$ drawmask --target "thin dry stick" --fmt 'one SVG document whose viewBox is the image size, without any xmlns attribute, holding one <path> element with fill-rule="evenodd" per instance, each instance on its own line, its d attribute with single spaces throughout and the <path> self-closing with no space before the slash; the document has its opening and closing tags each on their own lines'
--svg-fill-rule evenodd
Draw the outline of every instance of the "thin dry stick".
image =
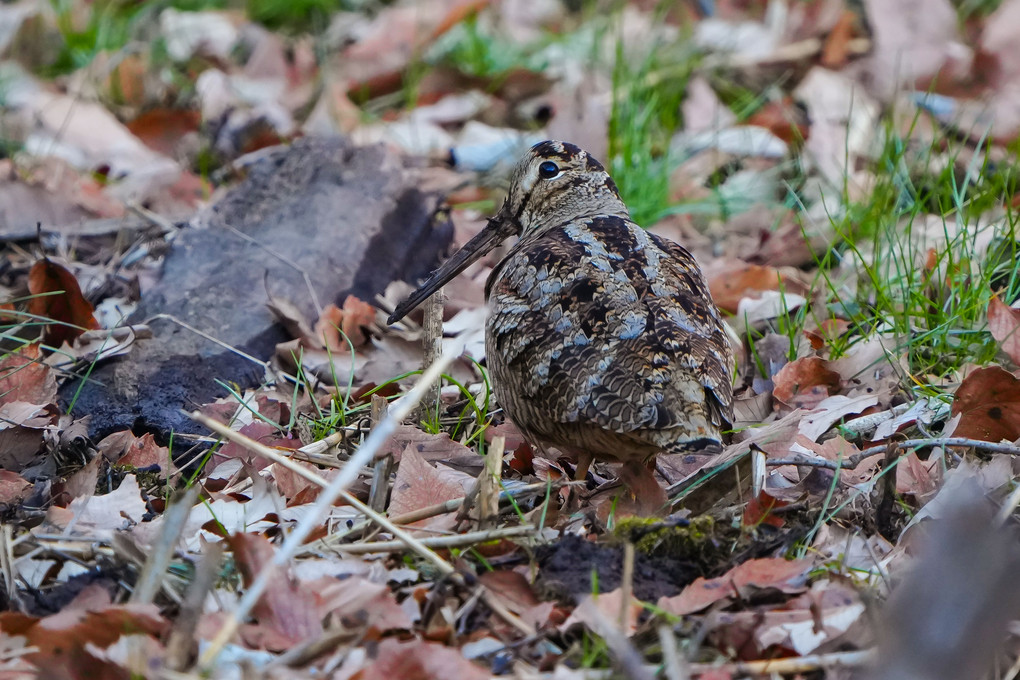
<svg viewBox="0 0 1020 680">
<path fill-rule="evenodd" d="M 209 672 L 225 645 L 236 633 L 242 620 L 248 616 L 277 574 L 279 568 L 285 566 L 298 551 L 312 532 L 317 529 L 328 514 L 337 498 L 356 480 L 362 467 L 369 463 L 394 432 L 399 424 L 410 414 L 427 390 L 459 353 L 452 351 L 445 354 L 422 375 L 410 392 L 394 404 L 385 419 L 375 427 L 362 445 L 353 454 L 347 464 L 320 494 L 310 511 L 293 529 L 270 563 L 263 568 L 200 658 L 199 665 L 203 671 Z"/>
<path fill-rule="evenodd" d="M 198 496 L 200 487 L 197 483 L 178 496 L 163 515 L 163 527 L 145 562 L 135 588 L 129 602 L 147 604 L 153 601 L 159 589 L 168 566 L 176 551 L 176 545 Z"/>
<path fill-rule="evenodd" d="M 1020 447 L 1013 444 L 995 443 L 973 439 L 956 437 L 934 438 L 913 439 L 895 443 L 897 447 L 901 449 L 934 446 L 946 447 L 951 446 L 969 447 L 992 452 L 1016 456 L 1020 456 Z M 888 449 L 888 444 L 881 444 L 866 449 L 845 459 L 841 466 L 832 461 L 797 456 L 793 458 L 772 460 L 767 461 L 767 466 L 796 465 L 801 465 L 835 470 L 840 468 L 849 469 L 855 468 L 865 459 L 885 453 Z"/>
<path fill-rule="evenodd" d="M 504 436 L 495 436 L 486 454 L 485 463 L 479 479 L 479 493 L 478 510 L 479 528 L 485 528 L 493 526 L 498 518 L 499 510 L 500 484 L 505 440 Z"/>
<path fill-rule="evenodd" d="M 863 666 L 875 658 L 874 650 L 863 650 L 854 652 L 839 652 L 778 659 L 728 663 L 729 664 L 691 664 L 692 675 L 696 676 L 710 672 L 726 672 L 732 675 L 754 675 L 777 674 L 785 675 L 810 672 L 822 669 L 839 668 L 851 668 Z"/>
<path fill-rule="evenodd" d="M 422 366 L 423 370 L 428 368 L 442 355 L 443 294 L 441 289 L 429 297 L 422 306 L 424 314 L 422 346 L 423 350 L 423 359 Z M 429 390 L 423 399 L 419 411 L 418 418 L 419 422 L 431 421 L 433 417 L 438 417 L 441 391 L 438 381 Z"/>
<path fill-rule="evenodd" d="M 673 630 L 670 626 L 663 624 L 657 627 L 664 667 L 663 673 L 667 680 L 691 680 L 687 662 L 680 653 Z"/>
<path fill-rule="evenodd" d="M 529 525 L 516 526 L 462 533 L 445 536 L 428 537 L 417 539 L 421 544 L 430 548 L 444 548 L 461 547 L 498 539 L 531 534 L 535 532 L 536 527 Z M 349 554 L 361 554 L 387 552 L 398 552 L 406 549 L 406 544 L 399 540 L 346 544 L 337 547 L 340 551 Z"/>
<path fill-rule="evenodd" d="M 393 457 L 390 453 L 377 459 L 374 464 L 372 483 L 370 488 L 368 505 L 377 512 L 384 512 L 389 488 L 389 479 L 393 464 Z M 385 416 L 387 408 L 387 400 L 379 395 L 373 395 L 371 402 L 371 419 L 373 426 L 379 423 Z"/>
<path fill-rule="evenodd" d="M 619 615 L 619 628 L 623 631 L 627 630 L 628 624 L 630 607 L 633 590 L 633 580 L 635 557 L 634 545 L 629 541 L 624 544 L 623 566 L 621 584 L 621 605 Z"/>
<path fill-rule="evenodd" d="M 343 429 L 338 431 L 317 442 L 313 442 L 296 450 L 304 453 L 314 455 L 318 455 L 323 454 L 331 448 L 342 442 L 344 434 Z"/>
<path fill-rule="evenodd" d="M 169 637 L 165 662 L 167 668 L 174 671 L 183 671 L 190 664 L 195 644 L 195 633 L 203 611 L 203 606 L 207 595 L 215 583 L 219 573 L 225 548 L 225 542 L 209 543 L 204 547 L 202 559 L 199 563 Z"/>
</svg>

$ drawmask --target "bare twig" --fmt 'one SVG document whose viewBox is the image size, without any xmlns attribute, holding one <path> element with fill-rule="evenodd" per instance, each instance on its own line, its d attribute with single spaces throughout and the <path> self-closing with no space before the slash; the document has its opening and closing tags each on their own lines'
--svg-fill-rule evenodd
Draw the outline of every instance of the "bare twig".
<svg viewBox="0 0 1020 680">
<path fill-rule="evenodd" d="M 393 464 L 393 457 L 390 453 L 377 459 L 374 464 L 372 482 L 369 494 L 369 506 L 377 512 L 384 512 L 389 489 L 389 479 Z M 377 424 L 384 418 L 387 408 L 387 400 L 379 395 L 373 395 L 371 402 L 371 417 L 373 426 Z"/>
<path fill-rule="evenodd" d="M 727 663 L 729 664 L 691 664 L 692 675 L 696 676 L 713 671 L 724 672 L 734 675 L 765 675 L 769 674 L 786 675 L 797 673 L 805 673 L 823 669 L 860 667 L 868 663 L 876 657 L 872 649 L 853 652 L 840 652 L 767 660 Z"/>
<path fill-rule="evenodd" d="M 499 511 L 500 483 L 505 442 L 504 436 L 496 436 L 492 441 L 486 454 L 485 463 L 479 479 L 479 491 L 478 512 L 479 528 L 488 528 L 494 524 L 498 516 Z"/>
<path fill-rule="evenodd" d="M 424 314 L 422 343 L 423 353 L 422 369 L 426 370 L 442 355 L 443 323 L 443 292 L 439 290 L 428 298 L 422 306 Z M 430 421 L 438 416 L 440 404 L 440 386 L 437 381 L 429 390 L 423 399 L 419 409 L 418 420 L 422 422 Z"/>
<path fill-rule="evenodd" d="M 195 646 L 195 633 L 202 614 L 206 597 L 216 581 L 225 548 L 224 542 L 206 544 L 201 558 L 169 637 L 165 664 L 168 669 L 175 671 L 183 671 L 190 665 Z"/>
<path fill-rule="evenodd" d="M 995 443 L 968 438 L 954 437 L 946 438 L 931 438 L 913 439 L 895 443 L 896 447 L 900 449 L 928 447 L 934 446 L 945 447 L 951 446 L 968 447 L 991 452 L 1016 456 L 1020 456 L 1020 447 L 1013 444 Z M 865 459 L 885 453 L 889 447 L 886 443 L 876 446 L 870 447 L 845 459 L 841 465 L 834 461 L 798 456 L 791 458 L 770 460 L 765 463 L 769 466 L 796 465 L 824 468 L 833 470 L 840 469 L 854 469 Z"/>
<path fill-rule="evenodd" d="M 687 662 L 681 654 L 677 645 L 676 638 L 670 626 L 664 624 L 658 626 L 657 630 L 664 665 L 663 674 L 667 680 L 690 680 L 690 675 Z"/>
<path fill-rule="evenodd" d="M 628 622 L 633 589 L 633 581 L 635 557 L 634 544 L 628 541 L 624 545 L 623 564 L 621 582 L 621 605 L 619 615 L 619 626 L 620 630 L 626 630 Z"/>
<path fill-rule="evenodd" d="M 163 526 L 154 545 L 149 553 L 130 599 L 134 603 L 152 603 L 159 589 L 168 566 L 175 553 L 177 543 L 198 496 L 200 486 L 195 483 L 178 496 L 163 515 Z"/>
<path fill-rule="evenodd" d="M 421 544 L 430 548 L 443 548 L 462 547 L 493 540 L 530 534 L 536 532 L 536 527 L 529 525 L 516 526 L 462 533 L 446 536 L 429 537 L 417 539 Z M 407 548 L 404 542 L 398 540 L 347 544 L 338 546 L 339 551 L 350 554 L 358 554 L 392 552 L 398 552 Z"/>
</svg>

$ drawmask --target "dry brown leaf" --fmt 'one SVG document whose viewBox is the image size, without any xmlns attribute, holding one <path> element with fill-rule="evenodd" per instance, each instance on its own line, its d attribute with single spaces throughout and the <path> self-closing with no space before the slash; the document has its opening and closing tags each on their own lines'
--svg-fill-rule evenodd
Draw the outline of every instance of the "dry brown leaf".
<svg viewBox="0 0 1020 680">
<path fill-rule="evenodd" d="M 750 560 L 735 567 L 721 577 L 710 579 L 699 578 L 685 588 L 679 595 L 669 598 L 660 598 L 658 606 L 671 614 L 684 615 L 699 611 L 724 598 L 736 598 L 746 596 L 745 588 L 752 587 L 763 589 L 772 588 L 787 593 L 796 593 L 806 590 L 805 582 L 809 571 L 815 566 L 813 560 L 787 560 L 779 558 L 763 558 Z"/>
<path fill-rule="evenodd" d="M 0 470 L 0 506 L 10 506 L 20 502 L 31 492 L 32 484 L 16 473 L 8 470 Z"/>
<path fill-rule="evenodd" d="M 393 638 L 386 638 L 379 645 L 375 660 L 363 669 L 358 677 L 362 680 L 394 680 L 399 678 L 409 680 L 489 680 L 491 674 L 485 669 L 464 658 L 459 650 L 439 644 L 415 640 L 403 643 Z"/>
<path fill-rule="evenodd" d="M 1002 351 L 1006 353 L 1015 364 L 1020 365 L 1020 310 L 1014 309 L 1008 306 L 997 297 L 993 297 L 989 303 L 987 311 L 989 331 L 995 340 L 999 342 Z"/>
<path fill-rule="evenodd" d="M 393 630 L 403 630 L 410 629 L 413 623 L 409 615 L 397 602 L 395 597 L 386 584 L 373 582 L 358 576 L 350 576 L 341 580 L 333 577 L 326 577 L 303 583 L 304 589 L 314 593 L 318 602 L 320 617 L 333 616 L 340 624 L 345 620 L 356 621 L 381 633 Z"/>
<path fill-rule="evenodd" d="M 1013 442 L 1020 438 L 1020 380 L 999 366 L 990 366 L 975 370 L 967 376 L 956 391 L 952 405 L 952 415 L 960 414 L 961 418 L 953 436 L 992 442 L 1008 441 Z"/>
<path fill-rule="evenodd" d="M 303 588 L 285 573 L 281 573 L 265 592 L 254 607 L 253 614 L 258 623 L 242 628 L 242 635 L 250 645 L 274 650 L 282 650 L 322 634 L 322 627 L 313 592 Z M 245 586 L 249 587 L 262 570 L 270 567 L 276 549 L 265 537 L 247 533 L 234 533 L 227 538 L 234 556 L 235 564 L 241 573 Z"/>
<path fill-rule="evenodd" d="M 773 394 L 776 399 L 792 408 L 815 408 L 826 398 L 839 392 L 843 381 L 838 373 L 830 369 L 827 362 L 819 357 L 810 356 L 798 359 L 785 365 L 773 378 L 775 387 Z"/>
<path fill-rule="evenodd" d="M 342 310 L 332 303 L 324 308 L 313 329 L 315 342 L 324 344 L 330 351 L 348 353 L 350 348 L 344 336 L 356 347 L 362 347 L 367 343 L 369 334 L 364 330 L 373 326 L 376 314 L 375 308 L 350 294 L 344 301 Z"/>
<path fill-rule="evenodd" d="M 42 405 L 53 403 L 56 399 L 57 387 L 56 379 L 49 366 L 41 362 L 41 351 L 38 342 L 23 347 L 20 351 L 8 354 L 0 362 L 0 404 L 20 402 Z"/>
<path fill-rule="evenodd" d="M 488 588 L 493 597 L 502 603 L 511 611 L 518 615 L 527 623 L 531 625 L 537 630 L 545 626 L 555 606 L 554 602 L 540 602 L 529 584 L 523 575 L 515 571 L 505 570 L 487 571 L 479 575 L 479 581 Z"/>
<path fill-rule="evenodd" d="M 158 466 L 160 473 L 160 478 L 164 479 L 176 471 L 170 456 L 169 448 L 157 444 L 153 435 L 149 432 L 137 438 L 131 431 L 123 431 L 109 435 L 97 444 L 97 449 L 107 460 L 118 465 L 139 469 L 144 469 Z"/>
<path fill-rule="evenodd" d="M 708 276 L 708 284 L 713 298 L 720 309 L 733 313 L 737 312 L 741 300 L 746 297 L 757 297 L 763 291 L 780 289 L 782 282 L 779 272 L 776 268 L 739 262 L 735 263 Z"/>
<path fill-rule="evenodd" d="M 115 678 L 126 677 L 124 670 L 118 666 L 95 657 L 92 652 L 107 648 L 125 635 L 142 634 L 150 636 L 161 636 L 169 623 L 162 618 L 156 605 L 111 605 L 108 592 L 101 585 L 91 584 L 86 586 L 72 602 L 56 613 L 41 619 L 12 611 L 0 613 L 0 629 L 8 636 L 22 637 L 36 650 L 27 657 L 37 667 L 40 678 Z"/>
<path fill-rule="evenodd" d="M 596 595 L 585 595 L 568 619 L 560 626 L 560 630 L 566 631 L 576 624 L 582 624 L 597 634 L 606 636 L 608 626 L 615 627 L 619 626 L 623 601 L 622 589 L 617 588 L 613 591 Z M 622 632 L 628 637 L 636 632 L 639 615 L 644 611 L 644 607 L 640 601 L 632 596 L 627 608 L 627 617 L 626 628 Z"/>
<path fill-rule="evenodd" d="M 408 445 L 402 453 L 391 495 L 389 510 L 390 515 L 402 514 L 447 501 L 463 497 L 475 480 L 470 476 L 442 465 L 434 467 L 419 453 L 414 445 Z M 426 526 L 434 529 L 439 527 L 450 528 L 456 519 L 451 515 L 444 515 L 419 522 L 412 526 Z"/>
<path fill-rule="evenodd" d="M 47 325 L 43 337 L 45 343 L 58 348 L 64 341 L 69 342 L 86 331 L 100 328 L 92 306 L 83 296 L 77 281 L 72 273 L 62 266 L 47 259 L 43 258 L 34 264 L 29 273 L 28 286 L 32 297 L 29 302 L 29 310 L 31 314 L 56 322 Z"/>
</svg>

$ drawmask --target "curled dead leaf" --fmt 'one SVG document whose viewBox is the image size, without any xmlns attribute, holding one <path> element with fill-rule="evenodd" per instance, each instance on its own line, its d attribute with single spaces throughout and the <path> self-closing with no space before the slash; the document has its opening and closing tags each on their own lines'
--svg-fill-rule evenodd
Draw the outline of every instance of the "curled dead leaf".
<svg viewBox="0 0 1020 680">
<path fill-rule="evenodd" d="M 0 404 L 20 402 L 42 405 L 52 403 L 56 400 L 57 386 L 56 379 L 49 366 L 41 362 L 41 351 L 38 342 L 23 347 L 20 351 L 7 354 L 0 362 Z"/>
<path fill-rule="evenodd" d="M 785 365 L 773 378 L 775 388 L 773 393 L 775 398 L 788 406 L 796 408 L 814 408 L 826 398 L 838 392 L 842 384 L 841 375 L 829 367 L 827 362 L 819 357 L 811 356 L 798 359 Z"/>
<path fill-rule="evenodd" d="M 990 366 L 975 370 L 961 383 L 954 396 L 952 414 L 962 416 L 953 436 L 992 442 L 1007 441 L 1013 442 L 1020 438 L 1020 380 L 999 366 Z"/>
<path fill-rule="evenodd" d="M 86 331 L 100 328 L 92 306 L 84 297 L 75 276 L 64 267 L 44 257 L 33 265 L 29 273 L 28 286 L 32 297 L 29 302 L 29 313 L 53 321 L 45 326 L 43 340 L 46 344 L 58 347 L 65 341 L 69 342 Z"/>
<path fill-rule="evenodd" d="M 994 297 L 990 300 L 987 311 L 989 331 L 993 337 L 1000 345 L 1002 351 L 1006 353 L 1015 364 L 1020 365 L 1020 310 L 1014 309 L 1002 302 L 998 297 Z"/>
</svg>

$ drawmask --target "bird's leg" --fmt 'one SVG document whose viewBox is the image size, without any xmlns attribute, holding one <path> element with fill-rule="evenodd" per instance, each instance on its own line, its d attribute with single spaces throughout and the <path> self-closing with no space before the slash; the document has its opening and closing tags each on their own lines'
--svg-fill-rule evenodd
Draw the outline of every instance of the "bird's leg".
<svg viewBox="0 0 1020 680">
<path fill-rule="evenodd" d="M 586 480 L 589 469 L 594 457 L 590 452 L 580 449 L 575 450 L 576 463 L 574 481 L 583 482 Z"/>
<path fill-rule="evenodd" d="M 660 515 L 668 500 L 666 493 L 654 475 L 654 471 L 645 462 L 638 460 L 628 460 L 621 465 L 620 478 L 634 498 L 639 514 L 646 516 Z"/>
</svg>

